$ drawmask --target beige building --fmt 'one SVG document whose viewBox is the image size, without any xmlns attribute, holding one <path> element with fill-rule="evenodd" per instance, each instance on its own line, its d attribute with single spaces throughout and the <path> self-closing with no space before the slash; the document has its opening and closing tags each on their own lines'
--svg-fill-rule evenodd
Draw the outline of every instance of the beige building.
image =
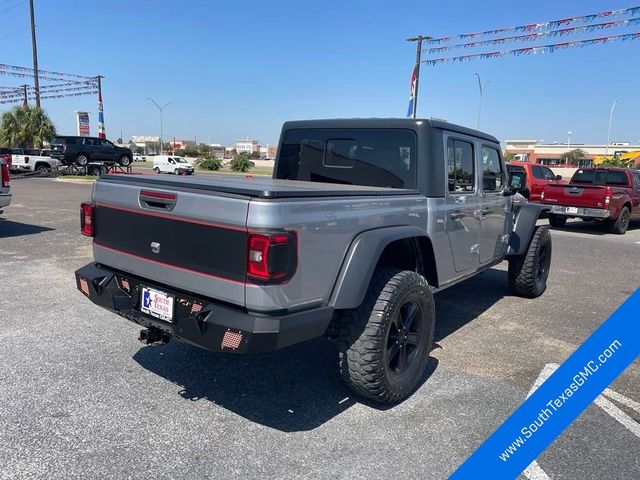
<svg viewBox="0 0 640 480">
<path fill-rule="evenodd" d="M 562 165 L 561 155 L 575 149 L 579 149 L 585 152 L 584 158 L 580 160 L 579 165 L 583 166 L 592 164 L 594 157 L 605 155 L 620 155 L 630 152 L 640 150 L 640 145 L 635 145 L 628 143 L 613 143 L 608 146 L 603 144 L 543 144 L 536 140 L 506 140 L 505 154 L 511 154 L 515 155 L 514 160 L 523 161 L 548 165 Z"/>
</svg>

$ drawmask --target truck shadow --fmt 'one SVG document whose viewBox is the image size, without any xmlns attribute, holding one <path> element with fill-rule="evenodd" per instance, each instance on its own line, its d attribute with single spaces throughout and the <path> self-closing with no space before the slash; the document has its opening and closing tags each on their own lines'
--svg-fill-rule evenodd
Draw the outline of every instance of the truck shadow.
<svg viewBox="0 0 640 480">
<path fill-rule="evenodd" d="M 617 236 L 610 232 L 608 225 L 603 224 L 595 221 L 589 221 L 587 222 L 579 220 L 574 220 L 572 221 L 568 221 L 562 228 L 555 228 L 551 227 L 551 231 L 563 231 L 603 236 L 604 235 Z M 631 220 L 628 227 L 628 232 L 640 229 L 640 220 Z"/>
<path fill-rule="evenodd" d="M 508 284 L 507 272 L 493 268 L 487 270 L 482 273 L 434 295 L 436 307 L 436 321 L 435 336 L 436 348 L 439 348 L 438 342 L 474 320 L 504 297 L 510 295 Z"/>
<path fill-rule="evenodd" d="M 0 219 L 0 238 L 4 238 L 31 235 L 53 230 L 53 228 L 35 225 L 12 221 L 4 219 Z"/>
<path fill-rule="evenodd" d="M 271 353 L 244 355 L 213 353 L 175 341 L 161 347 L 149 346 L 142 348 L 132 357 L 141 367 L 181 387 L 178 395 L 189 401 L 209 401 L 249 420 L 268 427 L 287 432 L 306 431 L 317 428 L 357 403 L 379 410 L 385 410 L 391 407 L 370 402 L 356 395 L 342 383 L 337 370 L 337 356 L 334 345 L 324 339 L 320 338 Z M 436 295 L 437 325 L 434 339 L 438 342 L 474 319 L 508 293 L 506 272 L 492 269 L 484 273 Z M 438 367 L 438 359 L 431 357 L 419 387 L 428 380 Z"/>
</svg>

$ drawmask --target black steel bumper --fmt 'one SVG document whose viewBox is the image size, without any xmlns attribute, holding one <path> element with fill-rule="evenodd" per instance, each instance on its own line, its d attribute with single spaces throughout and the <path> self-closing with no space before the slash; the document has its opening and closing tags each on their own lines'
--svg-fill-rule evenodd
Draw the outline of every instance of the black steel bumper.
<svg viewBox="0 0 640 480">
<path fill-rule="evenodd" d="M 92 262 L 75 272 L 77 288 L 94 303 L 131 321 L 145 327 L 158 330 L 174 338 L 209 350 L 242 353 L 271 351 L 323 335 L 333 316 L 333 308 L 324 307 L 288 314 L 274 316 L 248 312 L 239 308 L 227 306 L 206 298 L 184 293 L 171 288 L 118 272 Z M 174 296 L 174 317 L 172 322 L 163 321 L 140 311 L 142 285 L 153 288 Z"/>
</svg>

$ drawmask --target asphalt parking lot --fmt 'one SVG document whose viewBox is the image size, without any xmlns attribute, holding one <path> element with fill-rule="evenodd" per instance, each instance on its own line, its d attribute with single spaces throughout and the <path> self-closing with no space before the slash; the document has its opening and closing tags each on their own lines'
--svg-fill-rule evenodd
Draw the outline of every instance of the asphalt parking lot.
<svg viewBox="0 0 640 480">
<path fill-rule="evenodd" d="M 46 179 L 24 179 L 12 181 L 13 202 L 0 220 L 0 478 L 446 478 L 523 400 L 547 364 L 562 363 L 640 284 L 640 224 L 632 224 L 627 235 L 617 237 L 587 223 L 571 222 L 563 231 L 553 230 L 553 263 L 547 292 L 536 301 L 509 296 L 505 264 L 436 295 L 437 324 L 436 343 L 426 380 L 412 397 L 394 408 L 380 408 L 357 399 L 340 382 L 331 345 L 321 339 L 269 354 L 250 356 L 214 354 L 175 342 L 162 347 L 144 346 L 137 342 L 138 327 L 91 304 L 76 290 L 72 271 L 92 260 L 90 241 L 79 233 L 79 203 L 89 198 L 91 185 Z M 538 459 L 539 468 L 550 478 L 640 478 L 640 437 L 597 405 L 592 405 Z M 633 363 L 610 388 L 631 401 L 640 402 L 640 361 Z M 616 403 L 633 422 L 640 422 L 640 413 L 624 403 Z"/>
</svg>

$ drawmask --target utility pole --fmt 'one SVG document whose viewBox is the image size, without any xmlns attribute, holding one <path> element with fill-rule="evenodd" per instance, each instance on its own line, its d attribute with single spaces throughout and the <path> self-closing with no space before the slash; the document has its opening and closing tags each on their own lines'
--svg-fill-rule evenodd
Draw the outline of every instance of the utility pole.
<svg viewBox="0 0 640 480">
<path fill-rule="evenodd" d="M 477 73 L 475 73 L 478 83 L 480 95 L 478 111 L 477 122 L 477 127 L 478 131 L 480 128 L 480 124 L 481 114 L 483 95 L 486 88 L 486 87 L 490 82 L 488 79 L 483 86 L 481 82 L 480 75 Z"/>
<path fill-rule="evenodd" d="M 26 85 L 22 85 L 23 91 L 23 95 L 24 97 L 23 102 L 23 106 L 26 107 L 28 106 L 28 90 L 27 92 L 28 85 L 24 84 Z"/>
<path fill-rule="evenodd" d="M 159 111 L 160 115 L 160 136 L 159 140 L 160 148 L 160 154 L 162 154 L 163 148 L 163 141 L 162 143 L 163 135 L 163 112 L 166 107 L 171 104 L 174 103 L 173 101 L 169 102 L 163 106 L 162 107 L 150 97 L 146 98 L 151 101 L 156 107 Z"/>
<path fill-rule="evenodd" d="M 609 121 L 608 132 L 606 150 L 605 155 L 608 156 L 609 146 L 610 145 L 611 131 L 613 113 L 616 105 L 619 101 L 615 100 L 611 107 L 610 112 Z"/>
<path fill-rule="evenodd" d="M 413 105 L 412 118 L 416 118 L 418 97 L 419 78 L 421 63 L 421 57 L 422 45 L 424 40 L 430 40 L 434 37 L 418 35 L 420 36 L 407 39 L 408 42 L 417 42 L 416 55 L 415 76 L 415 81 L 413 91 Z"/>
<path fill-rule="evenodd" d="M 38 70 L 37 47 L 35 27 L 35 18 L 33 0 L 29 0 L 31 29 L 32 45 L 33 63 L 34 77 L 35 99 L 37 108 L 40 108 L 39 74 Z"/>
</svg>

